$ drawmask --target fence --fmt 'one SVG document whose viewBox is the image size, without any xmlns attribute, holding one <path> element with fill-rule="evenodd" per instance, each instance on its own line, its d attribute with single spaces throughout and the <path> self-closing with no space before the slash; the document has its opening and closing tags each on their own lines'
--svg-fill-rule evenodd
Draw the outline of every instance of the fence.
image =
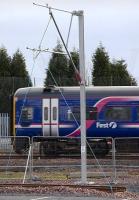
<svg viewBox="0 0 139 200">
<path fill-rule="evenodd" d="M 0 181 L 4 183 L 8 181 L 11 183 L 15 182 L 24 183 L 33 183 L 35 184 L 37 180 L 38 183 L 59 184 L 76 184 L 81 183 L 81 153 L 79 149 L 78 155 L 73 156 L 73 145 L 72 141 L 73 140 L 69 141 L 70 149 L 61 153 L 59 148 L 60 154 L 53 154 L 54 147 L 51 152 L 47 152 L 47 147 L 51 146 L 52 147 L 54 143 L 49 142 L 43 138 L 37 137 L 33 137 L 31 141 L 29 137 L 18 137 L 14 138 L 10 137 L 6 137 L 6 140 L 11 140 L 15 146 L 7 143 L 8 151 L 6 149 L 1 155 L 0 151 L 0 159 L 2 159 L 2 162 L 0 162 Z M 93 152 L 87 156 L 87 179 L 88 183 L 99 185 L 105 185 L 110 187 L 114 184 L 124 185 L 127 189 L 127 191 L 134 192 L 139 192 L 139 152 L 135 153 L 133 150 L 134 146 L 139 147 L 139 137 L 137 138 L 118 138 L 112 139 L 112 148 L 106 156 L 102 155 L 99 157 Z M 65 143 L 64 138 L 60 142 L 65 150 L 64 142 Z M 77 140 L 75 146 L 80 146 L 80 142 L 78 145 Z M 120 143 L 124 148 L 118 146 Z M 128 142 L 129 148 L 126 148 Z M 43 146 L 42 146 L 41 142 L 44 142 Z M 20 148 L 22 149 L 20 152 Z"/>
<path fill-rule="evenodd" d="M 7 136 L 8 138 L 9 134 L 9 117 L 8 113 L 0 113 L 0 137 L 6 137 Z"/>
<path fill-rule="evenodd" d="M 10 122 L 8 113 L 0 113 L 0 150 L 7 150 L 11 141 L 9 137 L 8 139 L 9 133 Z"/>
</svg>

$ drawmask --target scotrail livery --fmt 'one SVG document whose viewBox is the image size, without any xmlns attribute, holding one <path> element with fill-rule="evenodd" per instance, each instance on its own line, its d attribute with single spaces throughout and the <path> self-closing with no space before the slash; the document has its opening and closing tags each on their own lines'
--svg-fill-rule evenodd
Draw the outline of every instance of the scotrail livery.
<svg viewBox="0 0 139 200">
<path fill-rule="evenodd" d="M 68 138 L 75 138 L 80 137 L 80 87 L 54 87 L 40 88 L 30 87 L 28 88 L 21 88 L 17 90 L 14 96 L 13 111 L 14 118 L 13 131 L 14 136 L 25 136 L 32 137 L 36 136 L 40 137 L 57 139 L 62 137 L 67 138 L 65 141 L 68 142 Z M 113 137 L 139 137 L 139 87 L 135 86 L 111 87 L 92 87 L 86 87 L 86 134 L 87 138 L 91 138 L 100 137 L 104 138 Z M 104 144 L 104 140 L 100 141 Z M 20 147 L 22 146 L 20 143 Z"/>
</svg>

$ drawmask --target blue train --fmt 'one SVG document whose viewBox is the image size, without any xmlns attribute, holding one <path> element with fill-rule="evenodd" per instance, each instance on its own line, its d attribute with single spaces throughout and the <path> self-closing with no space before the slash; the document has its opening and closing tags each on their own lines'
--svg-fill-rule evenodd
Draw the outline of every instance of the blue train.
<svg viewBox="0 0 139 200">
<path fill-rule="evenodd" d="M 64 149 L 70 149 L 74 143 L 79 144 L 74 146 L 81 148 L 77 138 L 80 138 L 80 87 L 57 87 L 51 86 L 46 88 L 37 88 L 35 87 L 21 88 L 16 91 L 13 101 L 13 136 L 27 136 L 31 137 L 38 136 L 41 140 L 45 141 L 42 146 L 44 153 L 56 153 Z M 101 138 L 116 137 L 139 137 L 139 87 L 135 86 L 127 86 L 95 87 L 91 86 L 86 88 L 86 135 L 90 144 L 94 149 L 94 151 L 107 154 L 109 150 L 109 140 Z M 19 137 L 15 139 L 14 148 L 18 152 L 28 146 L 27 141 L 22 139 L 21 141 Z M 92 138 L 100 137 L 100 139 L 93 140 Z M 42 138 L 43 135 L 44 140 Z"/>
</svg>

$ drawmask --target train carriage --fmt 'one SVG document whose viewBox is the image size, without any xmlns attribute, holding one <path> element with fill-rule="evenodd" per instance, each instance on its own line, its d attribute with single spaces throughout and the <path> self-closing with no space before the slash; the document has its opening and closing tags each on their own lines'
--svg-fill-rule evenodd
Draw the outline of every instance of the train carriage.
<svg viewBox="0 0 139 200">
<path fill-rule="evenodd" d="M 66 138 L 63 142 L 70 144 L 70 138 L 74 138 L 76 139 L 71 141 L 77 141 L 76 138 L 80 137 L 80 87 L 54 87 L 50 86 L 52 87 L 42 88 L 31 87 L 25 88 L 21 88 L 17 90 L 14 96 L 14 112 L 13 116 L 14 120 L 13 131 L 14 136 L 25 136 L 32 137 L 36 136 L 45 138 L 45 144 L 47 143 L 47 149 L 45 145 L 46 153 L 52 150 L 62 149 L 58 143 L 61 137 Z M 113 137 L 111 138 L 120 137 L 139 137 L 139 87 L 135 86 L 127 86 L 95 87 L 91 86 L 86 88 L 86 138 L 96 138 L 100 137 L 104 138 Z M 95 147 L 96 145 L 96 141 L 100 143 L 100 147 L 104 147 L 104 140 L 105 142 L 105 150 L 100 151 L 106 153 L 110 150 L 106 140 L 101 139 L 99 140 L 94 140 L 92 143 L 92 147 L 95 141 Z M 19 144 L 19 138 L 16 143 L 15 147 L 17 151 L 22 148 L 26 146 L 21 140 L 23 145 Z M 138 142 L 136 147 L 138 149 Z M 48 145 L 49 142 L 52 145 Z"/>
</svg>

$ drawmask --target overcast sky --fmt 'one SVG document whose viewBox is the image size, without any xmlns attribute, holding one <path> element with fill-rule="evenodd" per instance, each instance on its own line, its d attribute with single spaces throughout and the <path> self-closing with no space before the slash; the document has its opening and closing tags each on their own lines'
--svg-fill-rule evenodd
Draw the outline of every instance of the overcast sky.
<svg viewBox="0 0 139 200">
<path fill-rule="evenodd" d="M 84 10 L 85 24 L 85 46 L 86 66 L 89 74 L 91 67 L 91 57 L 100 42 L 101 42 L 106 49 L 111 59 L 124 59 L 128 65 L 129 72 L 139 81 L 139 0 L 45 0 L 0 0 L 0 46 L 4 45 L 8 51 L 8 53 L 12 56 L 19 47 L 26 60 L 27 68 L 32 77 L 35 77 L 37 85 L 42 85 L 45 75 L 45 70 L 47 67 L 51 54 L 47 53 L 40 55 L 36 61 L 34 68 L 33 67 L 33 59 L 32 52 L 26 49 L 26 47 L 37 48 L 40 42 L 43 33 L 49 20 L 49 10 L 41 7 L 34 6 L 33 2 L 45 5 L 48 3 L 51 7 L 72 11 L 75 10 Z M 44 39 L 42 47 L 52 49 L 56 46 L 56 42 L 59 37 L 52 21 L 50 22 L 49 28 Z M 65 13 L 53 11 L 56 20 L 61 30 L 64 39 L 66 40 L 71 16 Z M 74 47 L 78 48 L 78 18 L 74 16 L 69 41 L 69 47 L 70 51 Z"/>
</svg>

